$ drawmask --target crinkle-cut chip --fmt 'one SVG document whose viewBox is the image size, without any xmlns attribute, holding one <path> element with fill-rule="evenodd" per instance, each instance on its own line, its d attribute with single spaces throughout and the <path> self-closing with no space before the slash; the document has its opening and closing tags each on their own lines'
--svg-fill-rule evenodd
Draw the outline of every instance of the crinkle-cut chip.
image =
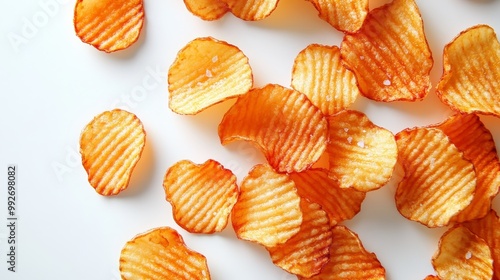
<svg viewBox="0 0 500 280">
<path fill-rule="evenodd" d="M 335 280 L 339 279 L 362 280 L 381 280 L 385 279 L 385 270 L 374 253 L 367 252 L 356 234 L 344 226 L 338 225 L 332 229 L 333 235 L 333 242 L 330 248 L 330 261 L 325 265 L 320 273 L 310 278 L 306 278 L 298 277 L 302 280 Z"/>
<path fill-rule="evenodd" d="M 487 243 L 481 238 L 476 235 L 463 226 L 455 226 L 444 234 L 441 238 L 439 243 L 439 247 L 432 259 L 432 264 L 439 277 L 443 279 L 472 279 L 476 280 L 483 279 L 492 279 L 493 275 L 493 261 L 491 253 Z"/>
<path fill-rule="evenodd" d="M 304 277 L 310 277 L 319 273 L 324 265 L 329 261 L 329 252 L 332 241 L 332 230 L 327 213 L 323 210 L 319 204 L 310 202 L 306 199 L 302 199 L 300 204 L 303 215 L 303 220 L 298 233 L 284 243 L 274 247 L 266 248 L 270 254 L 272 260 L 276 265 L 289 272 Z"/>
<path fill-rule="evenodd" d="M 353 104 L 359 94 L 357 82 L 354 74 L 343 65 L 340 56 L 340 49 L 336 46 L 328 46 L 313 44 L 307 47 L 298 54 L 295 60 L 292 75 L 292 80 L 291 84 L 292 88 L 305 94 L 311 101 L 315 105 L 326 115 L 332 115 L 342 110 L 346 109 Z"/>
<path fill-rule="evenodd" d="M 84 42 L 89 44 L 102 51 L 108 52 L 112 52 L 124 49 L 136 42 L 140 34 L 144 20 L 144 13 L 143 0 L 77 0 L 74 11 L 74 26 L 77 36 Z"/>
<path fill-rule="evenodd" d="M 312 166 L 321 156 L 326 148 L 327 138 L 327 123 L 326 119 L 319 109 L 311 103 L 305 95 L 297 91 L 277 85 L 270 84 L 262 88 L 254 89 L 239 97 L 234 105 L 227 111 L 219 125 L 219 136 L 223 145 L 239 140 L 251 140 L 260 147 L 270 165 L 279 172 L 300 172 Z"/>
<path fill-rule="evenodd" d="M 288 175 L 278 173 L 270 166 L 266 164 L 261 164 L 254 167 L 243 180 L 240 187 L 240 194 L 237 202 L 233 208 L 231 219 L 233 227 L 238 238 L 245 240 L 256 242 L 267 247 L 273 247 L 287 241 L 299 231 L 303 219 L 303 215 L 300 206 L 300 199 L 295 185 Z"/>
<path fill-rule="evenodd" d="M 441 279 L 437 276 L 433 275 L 429 275 L 423 280 L 439 280 Z"/>
<path fill-rule="evenodd" d="M 339 179 L 341 189 L 352 187 L 357 190 L 366 192 L 380 188 L 387 183 L 390 179 L 394 170 L 398 155 L 397 146 L 394 135 L 388 130 L 375 125 L 369 120 L 367 116 L 360 112 L 352 110 L 347 110 L 339 113 L 328 118 L 330 140 L 327 146 L 327 153 L 329 157 L 329 176 Z"/>
<path fill-rule="evenodd" d="M 207 21 L 216 20 L 220 18 L 224 15 L 230 10 L 226 2 L 222 0 L 183 0 L 187 8 L 191 13 L 200 18 Z"/>
<path fill-rule="evenodd" d="M 433 58 L 424 33 L 423 22 L 418 8 L 414 0 L 395 0 L 390 3 L 370 11 L 363 25 L 359 31 L 353 34 L 346 34 L 341 45 L 341 51 L 342 59 L 346 62 L 356 75 L 362 94 L 368 98 L 378 101 L 388 102 L 393 101 L 411 101 L 423 99 L 429 92 L 431 88 L 430 73 L 433 63 Z"/>
<path fill-rule="evenodd" d="M 288 176 L 295 182 L 299 196 L 312 202 L 320 204 L 323 210 L 327 212 L 332 226 L 349 219 L 353 218 L 361 209 L 361 205 L 366 196 L 365 192 L 358 191 L 353 188 L 340 188 L 339 181 L 328 176 L 328 171 L 324 169 L 310 169 L 299 173 L 292 173 Z"/>
<path fill-rule="evenodd" d="M 445 46 L 444 50 L 443 59 L 444 68 L 442 77 L 436 88 L 436 92 L 442 101 L 453 109 L 461 112 L 489 114 L 500 116 L 500 43 L 493 29 L 486 25 L 476 25 L 460 33 L 452 42 Z"/>
<path fill-rule="evenodd" d="M 183 49 L 179 51 L 175 60 L 168 71 L 169 107 L 175 112 L 179 114 L 195 114 L 215 104 L 223 101 L 229 98 L 238 96 L 247 92 L 253 85 L 252 71 L 247 58 L 240 49 L 223 41 L 219 41 L 210 37 L 198 38 L 188 43 Z"/>
<path fill-rule="evenodd" d="M 276 8 L 278 4 L 279 0 L 224 0 L 228 5 L 232 13 L 237 17 L 244 20 L 249 21 L 255 21 L 263 19 L 269 16 Z"/>
<path fill-rule="evenodd" d="M 188 160 L 183 160 L 176 163 L 168 169 L 165 175 L 163 183 L 167 201 L 171 203 L 173 210 L 174 219 L 180 226 L 189 232 L 194 233 L 212 233 L 222 231 L 226 226 L 232 209 L 237 200 L 238 194 L 238 187 L 236 181 L 236 177 L 230 170 L 226 169 L 219 163 L 213 160 L 209 160 L 199 166 Z"/>
<path fill-rule="evenodd" d="M 367 0 L 309 0 L 319 12 L 319 17 L 327 22 L 338 30 L 351 33 L 358 31 L 361 27 L 368 13 L 369 7 L 369 1 Z"/>
<path fill-rule="evenodd" d="M 201 254 L 191 250 L 185 244 L 181 235 L 173 229 L 168 227 L 160 227 L 138 235 L 126 243 L 121 252 L 120 259 L 120 270 L 122 279 L 151 279 L 149 280 L 162 279 L 197 280 L 210 280 L 210 273 L 208 267 L 206 258 Z"/>
<path fill-rule="evenodd" d="M 86 125 L 80 136 L 80 151 L 82 158 L 82 164 L 88 175 L 88 180 L 90 184 L 96 192 L 102 195 L 115 195 L 127 188 L 133 170 L 135 166 L 140 158 L 145 145 L 146 135 L 141 121 L 132 113 L 118 109 L 106 111 L 94 117 L 92 121 Z"/>
<path fill-rule="evenodd" d="M 438 227 L 448 225 L 452 218 L 468 206 L 472 201 L 476 187 L 476 174 L 472 165 L 449 139 L 443 131 L 435 128 L 415 128 L 401 131 L 396 136 L 399 152 L 399 159 L 405 173 L 404 177 L 398 185 L 395 196 L 397 209 L 403 216 L 411 220 L 419 222 L 429 227 Z"/>
<path fill-rule="evenodd" d="M 444 122 L 436 126 L 443 131 L 449 138 L 452 143 L 463 153 L 465 158 L 473 163 L 476 173 L 477 185 L 473 200 L 470 205 L 453 218 L 453 222 L 461 222 L 478 218 L 485 216 L 491 208 L 492 200 L 499 191 L 500 183 L 500 162 L 497 153 L 496 146 L 490 131 L 486 128 L 477 115 L 473 114 L 457 114 L 452 116 Z"/>
</svg>

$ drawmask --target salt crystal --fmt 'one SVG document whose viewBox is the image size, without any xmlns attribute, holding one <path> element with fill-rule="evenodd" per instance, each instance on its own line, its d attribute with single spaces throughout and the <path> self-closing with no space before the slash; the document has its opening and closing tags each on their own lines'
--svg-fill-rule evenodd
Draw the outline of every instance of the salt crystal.
<svg viewBox="0 0 500 280">
<path fill-rule="evenodd" d="M 213 77 L 212 72 L 211 71 L 207 69 L 205 75 L 207 75 L 205 76 L 209 78 Z"/>
<path fill-rule="evenodd" d="M 357 144 L 360 148 L 364 148 L 365 146 L 364 140 L 363 142 L 362 140 L 357 143 Z"/>
<path fill-rule="evenodd" d="M 390 86 L 391 85 L 391 81 L 387 79 L 383 81 L 383 84 L 386 86 Z"/>
</svg>

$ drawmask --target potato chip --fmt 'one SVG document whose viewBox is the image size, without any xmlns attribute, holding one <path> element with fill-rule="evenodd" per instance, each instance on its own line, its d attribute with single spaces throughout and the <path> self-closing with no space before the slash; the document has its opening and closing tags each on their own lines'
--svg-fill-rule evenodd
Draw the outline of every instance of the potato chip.
<svg viewBox="0 0 500 280">
<path fill-rule="evenodd" d="M 362 94 L 368 98 L 378 101 L 388 102 L 393 101 L 410 101 L 422 99 L 428 94 L 431 88 L 430 73 L 433 63 L 433 58 L 424 33 L 423 22 L 418 8 L 414 0 L 395 0 L 390 3 L 370 11 L 363 25 L 359 31 L 345 36 L 341 45 L 341 51 L 342 59 L 346 62 L 356 75 Z"/>
<path fill-rule="evenodd" d="M 307 47 L 299 53 L 295 60 L 292 75 L 292 88 L 305 94 L 311 101 L 315 105 L 326 115 L 332 115 L 342 110 L 346 109 L 353 104 L 359 94 L 359 90 L 357 84 L 354 74 L 343 65 L 340 56 L 340 49 L 336 46 L 328 46 L 313 44 Z"/>
<path fill-rule="evenodd" d="M 438 250 L 432 258 L 432 264 L 439 277 L 443 279 L 472 279 L 476 280 L 483 279 L 492 279 L 493 273 L 493 262 L 490 250 L 485 241 L 474 234 L 466 228 L 462 226 L 458 226 L 449 230 L 441 237 Z"/>
<path fill-rule="evenodd" d="M 80 151 L 82 158 L 82 164 L 88 175 L 88 180 L 92 187 L 101 195 L 115 195 L 127 188 L 133 170 L 141 156 L 146 140 L 146 134 L 142 124 L 135 114 L 119 109 L 110 111 L 106 111 L 93 118 L 91 122 L 86 125 L 80 137 Z"/>
<path fill-rule="evenodd" d="M 215 104 L 223 101 L 229 98 L 244 94 L 253 86 L 253 82 L 252 71 L 249 64 L 248 59 L 237 47 L 210 37 L 198 38 L 190 42 L 179 52 L 168 73 L 169 107 L 175 112 L 179 114 L 195 114 Z"/>
<path fill-rule="evenodd" d="M 183 0 L 186 6 L 190 12 L 204 20 L 215 20 L 220 18 L 229 11 L 233 13 L 238 18 L 249 21 L 255 21 L 263 19 L 267 17 L 276 9 L 279 0 Z"/>
<path fill-rule="evenodd" d="M 312 169 L 297 173 L 291 173 L 290 178 L 295 182 L 299 196 L 312 202 L 320 204 L 323 210 L 327 212 L 331 225 L 335 225 L 345 220 L 353 218 L 361 209 L 361 204 L 366 197 L 366 193 L 358 191 L 353 188 L 340 188 L 339 181 L 328 176 L 328 171 L 324 169 Z"/>
<path fill-rule="evenodd" d="M 193 15 L 197 16 L 202 19 L 207 21 L 216 20 L 220 18 L 226 14 L 230 10 L 226 2 L 222 0 L 183 0 L 187 8 Z"/>
<path fill-rule="evenodd" d="M 429 275 L 423 280 L 439 280 L 441 279 L 437 276 L 433 275 Z"/>
<path fill-rule="evenodd" d="M 319 273 L 324 265 L 329 261 L 329 249 L 332 243 L 332 229 L 326 212 L 322 210 L 319 204 L 309 202 L 305 199 L 301 199 L 301 208 L 303 215 L 303 220 L 298 233 L 284 243 L 273 247 L 267 248 L 273 261 L 276 265 L 289 272 L 304 277 L 310 277 Z"/>
<path fill-rule="evenodd" d="M 474 112 L 479 113 L 500 116 L 500 44 L 493 29 L 486 25 L 476 25 L 460 33 L 452 42 L 445 46 L 444 50 L 443 59 L 444 68 L 442 77 L 436 88 L 436 92 L 442 101 L 453 109 L 462 112 L 470 113 Z"/>
<path fill-rule="evenodd" d="M 230 170 L 226 169 L 219 163 L 213 160 L 208 160 L 203 164 L 199 165 L 187 160 L 183 160 L 176 163 L 168 169 L 165 175 L 163 183 L 167 201 L 171 203 L 173 210 L 174 219 L 180 226 L 189 232 L 194 233 L 212 233 L 222 231 L 226 226 L 232 209 L 237 200 L 238 194 L 238 187 L 236 181 L 236 177 Z"/>
<path fill-rule="evenodd" d="M 167 227 L 160 227 L 141 234 L 135 237 L 126 243 L 121 252 L 120 259 L 120 270 L 122 279 L 152 279 L 150 280 L 163 279 L 196 280 L 211 280 L 206 258 L 202 255 L 189 249 L 185 244 L 182 237 L 174 229 Z"/>
<path fill-rule="evenodd" d="M 321 156 L 326 148 L 327 137 L 327 121 L 319 109 L 311 103 L 305 95 L 297 91 L 272 84 L 258 89 L 252 89 L 246 94 L 239 97 L 234 105 L 227 111 L 219 125 L 219 136 L 223 145 L 239 140 L 251 140 L 260 147 L 271 166 L 279 172 L 300 172 L 312 166 Z"/>
<path fill-rule="evenodd" d="M 449 225 L 451 219 L 469 205 L 473 198 L 476 187 L 476 174 L 473 166 L 441 130 L 434 128 L 416 128 L 404 130 L 395 135 L 399 150 L 399 159 L 405 173 L 404 177 L 397 187 L 395 198 L 397 208 L 402 215 L 410 220 L 417 221 L 429 227 L 436 227 Z"/>
<path fill-rule="evenodd" d="M 327 151 L 329 158 L 329 176 L 339 179 L 341 189 L 352 187 L 357 190 L 366 192 L 380 188 L 390 180 L 396 164 L 398 151 L 394 135 L 389 131 L 372 123 L 367 116 L 360 112 L 351 110 L 346 110 L 328 118 L 330 140 L 327 146 Z"/>
<path fill-rule="evenodd" d="M 331 1 L 325 0 L 309 0 L 319 12 L 319 17 L 327 22 L 335 28 L 341 31 L 352 33 L 358 31 L 361 27 L 368 13 L 369 7 L 369 0 L 335 0 Z"/>
<path fill-rule="evenodd" d="M 267 247 L 272 247 L 284 243 L 298 232 L 302 223 L 303 215 L 300 206 L 300 198 L 297 192 L 294 182 L 285 174 L 280 174 L 274 171 L 272 167 L 266 164 L 262 164 L 254 167 L 240 185 L 240 196 L 232 211 L 232 224 L 238 238 L 259 243 Z"/>
<path fill-rule="evenodd" d="M 84 42 L 93 46 L 99 50 L 107 52 L 112 52 L 124 49 L 136 42 L 140 34 L 144 20 L 144 9 L 142 0 L 77 0 L 74 12 L 74 26 L 77 36 Z"/>
</svg>

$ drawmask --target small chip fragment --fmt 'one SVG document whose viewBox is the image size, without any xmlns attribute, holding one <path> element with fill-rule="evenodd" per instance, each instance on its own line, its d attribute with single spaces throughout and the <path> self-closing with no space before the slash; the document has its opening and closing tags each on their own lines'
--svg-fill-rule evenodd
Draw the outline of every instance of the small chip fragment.
<svg viewBox="0 0 500 280">
<path fill-rule="evenodd" d="M 145 145 L 146 135 L 141 121 L 133 114 L 124 110 L 116 109 L 110 111 L 106 111 L 93 118 L 91 122 L 87 124 L 80 136 L 80 151 L 82 158 L 82 164 L 88 175 L 88 181 L 98 194 L 105 195 L 115 195 L 127 188 L 133 170 L 135 166 L 140 158 Z"/>
<path fill-rule="evenodd" d="M 319 17 L 327 22 L 338 30 L 350 33 L 354 33 L 360 29 L 368 13 L 369 7 L 369 0 L 363 0 L 309 0 L 319 12 Z"/>
<path fill-rule="evenodd" d="M 204 20 L 217 20 L 229 12 L 233 13 L 238 18 L 248 21 L 255 21 L 263 19 L 267 17 L 276 9 L 279 0 L 183 0 L 186 6 L 190 12 Z"/>
</svg>

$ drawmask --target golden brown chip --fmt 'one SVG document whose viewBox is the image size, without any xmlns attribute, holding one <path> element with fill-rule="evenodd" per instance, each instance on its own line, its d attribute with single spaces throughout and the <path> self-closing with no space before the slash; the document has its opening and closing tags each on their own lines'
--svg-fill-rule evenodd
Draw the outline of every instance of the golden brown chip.
<svg viewBox="0 0 500 280">
<path fill-rule="evenodd" d="M 74 26 L 77 36 L 84 42 L 89 44 L 102 51 L 108 52 L 112 52 L 124 49 L 136 42 L 140 34 L 144 20 L 144 9 L 142 0 L 77 0 L 74 12 Z"/>
<path fill-rule="evenodd" d="M 462 226 L 458 226 L 449 230 L 441 237 L 438 250 L 432 258 L 432 263 L 439 277 L 443 279 L 472 279 L 476 280 L 483 279 L 492 279 L 493 273 L 493 262 L 490 250 L 488 246 L 484 240 L 474 234 L 466 228 Z"/>
<path fill-rule="evenodd" d="M 437 276 L 433 275 L 429 275 L 423 280 L 439 280 L 441 279 Z"/>
<path fill-rule="evenodd" d="M 274 171 L 270 165 L 262 164 L 254 167 L 243 181 L 240 188 L 240 196 L 232 211 L 232 224 L 238 238 L 259 243 L 267 247 L 273 247 L 287 241 L 299 231 L 302 223 L 303 217 L 300 207 L 300 198 L 297 192 L 294 182 L 285 174 L 280 174 Z"/>
<path fill-rule="evenodd" d="M 237 17 L 244 20 L 251 21 L 255 21 L 263 19 L 269 16 L 276 8 L 279 0 L 224 0 L 229 6 L 232 13 Z"/>
<path fill-rule="evenodd" d="M 206 258 L 202 255 L 187 248 L 181 236 L 174 229 L 167 227 L 152 229 L 135 237 L 126 243 L 121 252 L 120 259 L 120 270 L 122 279 L 148 279 L 152 280 L 161 279 L 198 280 L 211 280 Z"/>
<path fill-rule="evenodd" d="M 339 30 L 352 33 L 358 31 L 361 27 L 368 13 L 368 8 L 369 1 L 367 0 L 309 0 L 319 12 L 319 17 L 327 22 L 335 28 Z"/>
<path fill-rule="evenodd" d="M 370 11 L 361 29 L 356 33 L 346 35 L 341 45 L 341 51 L 342 59 L 346 62 L 356 75 L 362 94 L 368 98 L 378 101 L 409 101 L 423 99 L 431 89 L 430 72 L 433 65 L 432 55 L 424 33 L 422 19 L 418 8 L 414 0 L 395 0 L 390 3 Z"/>
<path fill-rule="evenodd" d="M 173 210 L 174 219 L 180 226 L 189 232 L 194 233 L 210 233 L 222 231 L 226 226 L 232 209 L 237 200 L 238 194 L 238 187 L 236 183 L 236 177 L 230 170 L 226 169 L 219 163 L 213 160 L 208 160 L 201 166 L 185 160 L 176 163 L 168 169 L 165 175 L 163 183 L 167 201 L 171 203 Z"/>
<path fill-rule="evenodd" d="M 216 20 L 220 18 L 224 15 L 230 10 L 226 2 L 222 0 L 184 0 L 185 5 L 190 12 L 196 16 L 197 16 L 204 20 Z"/>
<path fill-rule="evenodd" d="M 244 94 L 253 86 L 253 82 L 252 71 L 249 64 L 248 59 L 238 48 L 225 42 L 208 37 L 196 39 L 188 43 L 177 55 L 176 59 L 170 67 L 168 74 L 169 106 L 173 111 L 179 114 L 195 114 L 215 104 L 223 101 L 229 98 Z"/>
<path fill-rule="evenodd" d="M 336 46 L 328 46 L 313 44 L 307 47 L 299 53 L 295 60 L 292 75 L 292 81 L 291 85 L 294 89 L 303 93 L 326 115 L 332 115 L 342 110 L 346 109 L 353 104 L 359 94 L 359 90 L 357 84 L 354 74 L 343 65 L 340 56 L 340 49 Z"/>
<path fill-rule="evenodd" d="M 386 184 L 391 178 L 397 159 L 398 152 L 394 135 L 389 131 L 381 127 L 374 125 L 363 113 L 351 110 L 346 110 L 328 118 L 330 140 L 327 146 L 327 152 L 329 156 L 329 176 L 339 179 L 341 189 L 352 187 L 360 191 L 369 191 L 377 189 Z"/>
<path fill-rule="evenodd" d="M 475 112 L 485 114 L 492 114 L 500 117 L 500 43 L 493 29 L 486 25 L 476 25 L 460 33 L 452 42 L 445 46 L 443 62 L 444 66 L 443 74 L 439 83 L 436 89 L 437 94 L 443 102 L 455 110 L 462 112 L 471 113 Z"/>
<path fill-rule="evenodd" d="M 260 147 L 271 166 L 279 172 L 300 172 L 312 166 L 320 157 L 326 148 L 327 136 L 327 121 L 319 109 L 311 103 L 305 95 L 297 91 L 272 84 L 262 88 L 250 90 L 247 94 L 240 96 L 236 102 L 225 114 L 219 126 L 219 136 L 223 145 L 239 140 L 252 140 Z"/>
<path fill-rule="evenodd" d="M 448 225 L 451 219 L 471 203 L 476 187 L 476 174 L 473 166 L 441 130 L 434 128 L 415 128 L 405 130 L 397 134 L 396 138 L 399 150 L 399 159 L 405 173 L 404 177 L 397 187 L 395 198 L 397 208 L 402 215 L 410 220 L 417 221 L 429 227 L 436 227 Z"/>
<path fill-rule="evenodd" d="M 146 139 L 146 134 L 140 121 L 134 114 L 120 109 L 116 109 L 111 111 L 105 111 L 94 118 L 83 130 L 80 139 L 80 151 L 82 158 L 82 163 L 88 175 L 88 180 L 92 187 L 101 195 L 115 195 L 127 188 L 132 172 L 142 153 Z"/>
</svg>

